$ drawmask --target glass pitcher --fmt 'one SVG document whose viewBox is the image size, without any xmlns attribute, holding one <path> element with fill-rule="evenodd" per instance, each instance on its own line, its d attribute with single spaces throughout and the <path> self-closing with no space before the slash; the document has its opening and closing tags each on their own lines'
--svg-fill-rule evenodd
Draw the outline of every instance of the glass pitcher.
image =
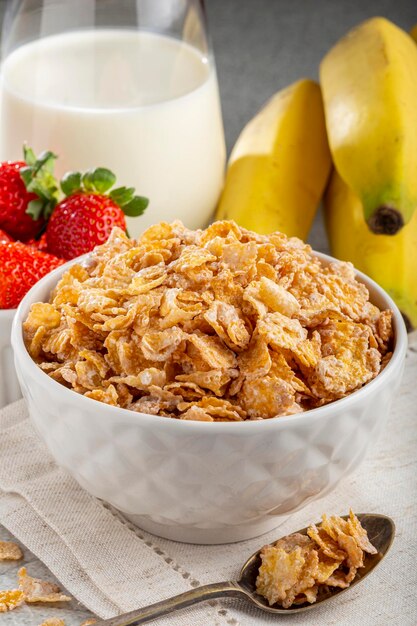
<svg viewBox="0 0 417 626">
<path fill-rule="evenodd" d="M 136 236 L 146 227 L 158 221 L 180 219 L 190 228 L 205 227 L 213 212 L 222 186 L 225 163 L 225 144 L 214 59 L 208 36 L 203 2 L 196 0 L 16 0 L 9 3 L 3 26 L 1 78 L 0 160 L 13 160 L 21 158 L 23 142 L 27 142 L 37 153 L 48 148 L 59 156 L 55 172 L 61 176 L 69 170 L 83 170 L 98 166 L 110 168 L 116 174 L 118 185 L 136 186 L 136 192 L 151 199 L 144 216 L 127 219 L 130 235 Z"/>
</svg>

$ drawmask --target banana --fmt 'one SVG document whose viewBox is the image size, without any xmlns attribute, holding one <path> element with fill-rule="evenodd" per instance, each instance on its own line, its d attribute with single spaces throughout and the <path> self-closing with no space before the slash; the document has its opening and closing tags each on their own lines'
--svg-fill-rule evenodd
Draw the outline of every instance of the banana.
<svg viewBox="0 0 417 626">
<path fill-rule="evenodd" d="M 411 29 L 410 33 L 411 37 L 417 42 L 417 24 Z"/>
<path fill-rule="evenodd" d="M 364 22 L 350 32 L 333 47 L 324 58 L 320 67 L 320 77 L 325 107 L 326 123 L 333 160 L 341 177 L 361 199 L 365 218 L 371 231 L 380 234 L 394 234 L 410 221 L 417 206 L 417 47 L 409 35 L 386 19 L 377 17 Z"/>
<path fill-rule="evenodd" d="M 319 85 L 311 80 L 304 79 L 275 94 L 242 131 L 234 147 L 229 160 L 225 184 L 217 210 L 216 219 L 232 219 L 244 227 L 265 234 L 279 230 L 289 235 L 306 239 L 330 172 L 331 160 L 326 134 L 322 98 Z"/>
<path fill-rule="evenodd" d="M 359 197 L 350 189 L 334 169 L 324 199 L 325 222 L 333 256 L 343 260 L 350 261 L 359 269 L 379 283 L 392 297 L 402 312 L 409 328 L 417 328 L 417 210 L 413 215 L 407 225 L 394 235 L 383 235 L 371 233 L 364 219 L 362 202 Z"/>
</svg>

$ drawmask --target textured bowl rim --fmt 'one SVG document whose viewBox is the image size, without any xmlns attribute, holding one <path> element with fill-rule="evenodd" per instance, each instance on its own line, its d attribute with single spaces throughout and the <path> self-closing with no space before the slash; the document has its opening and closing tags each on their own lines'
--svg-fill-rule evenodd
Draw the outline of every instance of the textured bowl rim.
<svg viewBox="0 0 417 626">
<path fill-rule="evenodd" d="M 367 395 L 389 381 L 394 368 L 400 368 L 405 357 L 408 343 L 406 327 L 399 309 L 387 292 L 368 276 L 355 268 L 356 278 L 368 288 L 377 294 L 380 300 L 384 302 L 384 307 L 392 310 L 394 322 L 394 347 L 392 356 L 386 367 L 375 378 L 347 396 L 317 408 L 291 415 L 259 420 L 245 420 L 241 422 L 209 422 L 194 420 L 183 420 L 138 412 L 110 405 L 81 395 L 55 381 L 39 368 L 29 355 L 23 340 L 22 324 L 26 309 L 29 309 L 31 304 L 38 301 L 33 295 L 54 277 L 60 277 L 70 266 L 84 261 L 90 256 L 87 254 L 70 261 L 52 271 L 35 284 L 22 300 L 14 316 L 11 337 L 15 360 L 22 360 L 24 367 L 30 368 L 34 377 L 39 380 L 40 385 L 50 385 L 51 389 L 60 390 L 70 401 L 84 403 L 94 403 L 103 411 L 103 420 L 112 418 L 123 421 L 124 416 L 137 419 L 138 425 L 145 423 L 152 425 L 165 424 L 167 428 L 184 428 L 184 434 L 196 431 L 206 434 L 210 432 L 218 434 L 250 432 L 259 428 L 266 430 L 283 428 L 288 424 L 300 425 L 305 421 L 310 422 L 318 420 L 323 416 L 328 416 L 333 411 L 346 411 L 364 400 Z M 314 255 L 327 264 L 340 260 L 323 253 L 313 251 Z"/>
</svg>

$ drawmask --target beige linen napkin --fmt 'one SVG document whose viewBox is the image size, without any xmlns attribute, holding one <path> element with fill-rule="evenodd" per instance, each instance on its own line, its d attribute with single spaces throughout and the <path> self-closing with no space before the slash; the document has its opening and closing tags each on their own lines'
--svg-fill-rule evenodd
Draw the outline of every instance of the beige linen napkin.
<svg viewBox="0 0 417 626">
<path fill-rule="evenodd" d="M 391 552 L 371 578 L 330 605 L 299 615 L 297 625 L 342 625 L 383 626 L 392 622 L 407 626 L 415 625 L 417 610 L 416 588 L 417 524 L 417 333 L 411 338 L 403 384 L 384 433 L 376 446 L 372 448 L 366 461 L 332 493 L 284 520 L 277 530 L 250 541 L 220 546 L 194 546 L 161 539 L 136 528 L 110 507 L 90 496 L 64 471 L 57 467 L 32 426 L 23 399 L 0 411 L 0 522 L 46 564 L 68 590 L 86 607 L 101 617 L 109 617 L 187 590 L 199 584 L 235 578 L 247 557 L 261 545 L 318 519 L 322 512 L 345 514 L 350 506 L 357 512 L 381 512 L 393 516 L 397 525 L 397 537 Z M 277 618 L 260 612 L 243 602 L 227 601 L 202 605 L 158 620 L 160 626 L 252 626 L 277 623 Z M 290 616 L 278 619 L 280 624 L 294 626 L 294 620 Z"/>
</svg>

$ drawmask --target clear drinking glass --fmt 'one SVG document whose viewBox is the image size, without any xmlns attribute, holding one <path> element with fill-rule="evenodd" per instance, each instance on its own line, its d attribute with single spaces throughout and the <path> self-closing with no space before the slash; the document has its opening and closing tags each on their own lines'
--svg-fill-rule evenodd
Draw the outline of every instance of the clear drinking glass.
<svg viewBox="0 0 417 626">
<path fill-rule="evenodd" d="M 8 5 L 4 22 L 2 40 L 0 150 L 0 160 L 20 159 L 25 140 L 37 153 L 49 148 L 59 155 L 56 172 L 61 175 L 70 170 L 102 166 L 114 170 L 119 185 L 135 186 L 137 193 L 149 197 L 150 203 L 144 216 L 130 220 L 128 227 L 132 236 L 139 234 L 145 227 L 160 220 L 180 219 L 191 228 L 205 226 L 211 217 L 222 186 L 225 163 L 225 144 L 214 59 L 209 40 L 203 2 L 198 0 L 12 0 Z"/>
</svg>

